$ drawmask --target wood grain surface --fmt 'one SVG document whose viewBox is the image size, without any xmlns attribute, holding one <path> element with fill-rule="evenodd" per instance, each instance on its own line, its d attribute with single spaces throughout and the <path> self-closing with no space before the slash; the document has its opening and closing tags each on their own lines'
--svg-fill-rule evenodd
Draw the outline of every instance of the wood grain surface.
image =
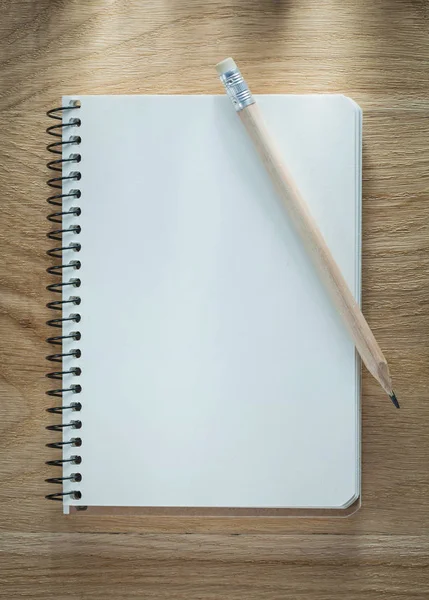
<svg viewBox="0 0 429 600">
<path fill-rule="evenodd" d="M 425 0 L 133 0 L 0 0 L 0 242 L 1 310 L 0 333 L 1 394 L 0 413 L 0 598 L 87 599 L 169 598 L 174 599 L 268 599 L 425 599 L 429 597 L 429 3 Z M 46 377 L 47 293 L 47 194 L 46 110 L 59 104 L 62 94 L 157 93 L 222 93 L 213 65 L 230 54 L 237 60 L 254 92 L 288 93 L 335 92 L 352 96 L 364 110 L 363 201 L 363 310 L 390 364 L 401 408 L 398 412 L 367 373 L 363 373 L 363 507 L 349 519 L 192 518 L 128 516 L 62 515 L 60 504 L 43 500 L 49 486 L 42 481 L 52 472 L 43 463 L 48 457 Z"/>
</svg>

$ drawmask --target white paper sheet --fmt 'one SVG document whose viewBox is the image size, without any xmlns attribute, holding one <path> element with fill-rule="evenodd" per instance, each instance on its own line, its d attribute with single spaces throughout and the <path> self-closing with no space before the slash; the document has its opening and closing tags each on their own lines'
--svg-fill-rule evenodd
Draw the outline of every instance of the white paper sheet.
<svg viewBox="0 0 429 600">
<path fill-rule="evenodd" d="M 353 346 L 227 97 L 217 96 L 82 96 L 79 112 L 80 129 L 64 129 L 64 140 L 77 133 L 83 138 L 79 147 L 67 147 L 64 156 L 78 151 L 82 157 L 80 164 L 67 166 L 64 173 L 79 169 L 82 180 L 65 184 L 64 189 L 80 188 L 81 199 L 66 199 L 63 206 L 81 206 L 81 216 L 64 218 L 65 225 L 80 224 L 80 235 L 65 234 L 64 243 L 79 241 L 81 252 L 64 258 L 81 260 L 81 270 L 63 275 L 80 277 L 82 285 L 70 293 L 81 296 L 81 306 L 65 307 L 64 315 L 80 312 L 81 323 L 65 323 L 64 332 L 81 331 L 81 341 L 64 343 L 64 352 L 79 346 L 82 356 L 64 360 L 64 367 L 80 366 L 81 377 L 65 376 L 65 383 L 78 383 L 83 387 L 80 396 L 65 395 L 64 403 L 79 399 L 83 410 L 71 416 L 82 420 L 80 431 L 66 431 L 65 439 L 79 435 L 83 446 L 66 449 L 65 456 L 80 454 L 82 465 L 65 467 L 64 474 L 80 471 L 83 481 L 66 486 L 82 492 L 81 500 L 66 500 L 66 504 L 110 506 L 238 507 L 343 507 L 360 495 L 360 448 L 359 367 Z M 259 96 L 257 100 L 285 158 L 355 296 L 360 298 L 361 114 L 359 107 L 344 96 L 278 96 Z"/>
</svg>

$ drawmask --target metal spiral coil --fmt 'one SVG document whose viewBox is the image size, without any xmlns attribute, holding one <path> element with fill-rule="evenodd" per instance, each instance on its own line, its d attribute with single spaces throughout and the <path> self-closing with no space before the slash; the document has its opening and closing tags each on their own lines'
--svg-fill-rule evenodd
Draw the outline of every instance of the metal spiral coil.
<svg viewBox="0 0 429 600">
<path fill-rule="evenodd" d="M 82 157 L 78 152 L 70 154 L 68 158 L 62 158 L 63 149 L 73 146 L 78 147 L 81 142 L 81 137 L 73 134 L 73 129 L 80 127 L 82 121 L 74 116 L 74 112 L 80 108 L 80 103 L 73 103 L 68 106 L 62 106 L 48 111 L 47 116 L 59 122 L 47 128 L 47 134 L 59 139 L 47 146 L 47 151 L 60 156 L 48 162 L 47 166 L 55 175 L 46 182 L 50 187 L 58 191 L 48 197 L 47 203 L 60 208 L 48 215 L 47 220 L 59 226 L 47 234 L 48 238 L 61 243 L 46 252 L 50 257 L 61 260 L 60 264 L 56 264 L 46 269 L 50 275 L 60 278 L 59 282 L 52 283 L 46 287 L 51 292 L 61 294 L 68 289 L 73 291 L 81 285 L 80 278 L 71 276 L 67 281 L 63 281 L 63 273 L 74 273 L 80 269 L 81 265 L 80 261 L 75 259 L 68 262 L 62 261 L 68 256 L 78 253 L 81 249 L 81 245 L 77 243 L 66 244 L 62 241 L 64 234 L 72 233 L 78 235 L 82 228 L 78 225 L 67 228 L 62 228 L 63 217 L 67 215 L 81 216 L 81 208 L 77 206 L 67 206 L 72 200 L 78 200 L 81 196 L 80 189 L 72 189 L 67 193 L 63 193 L 63 183 L 67 181 L 79 182 L 81 174 L 78 170 L 72 171 L 66 176 L 62 175 L 63 166 L 69 164 L 78 165 Z M 48 413 L 57 415 L 70 414 L 70 421 L 47 426 L 47 430 L 60 433 L 66 430 L 79 430 L 82 426 L 81 421 L 72 417 L 83 408 L 80 402 L 70 400 L 47 409 Z M 82 388 L 78 383 L 55 388 L 46 392 L 48 396 L 63 399 L 80 393 Z M 80 306 L 81 298 L 72 294 L 68 298 L 50 301 L 46 306 L 54 311 L 61 311 L 65 305 Z M 55 335 L 47 338 L 47 342 L 54 346 L 62 346 L 63 340 L 70 339 L 77 342 L 81 339 L 81 333 L 77 330 L 65 335 Z M 66 317 L 58 316 L 47 321 L 47 325 L 56 328 L 62 328 L 64 323 L 68 321 L 79 323 L 81 319 L 80 313 L 73 313 Z M 78 366 L 64 371 L 61 367 L 57 370 L 46 374 L 49 379 L 62 381 L 65 375 L 80 376 L 81 370 Z M 62 451 L 67 445 L 78 449 L 82 444 L 81 437 L 73 437 L 67 441 L 51 442 L 46 447 Z M 80 465 L 83 459 L 77 454 L 70 457 L 46 461 L 47 465 L 63 468 L 64 464 Z M 74 348 L 67 352 L 52 353 L 46 357 L 50 362 L 61 363 L 66 356 L 80 357 L 81 353 L 80 348 Z M 73 472 L 69 476 L 48 478 L 45 482 L 60 485 L 68 481 L 75 483 L 82 480 L 81 472 Z M 66 495 L 78 500 L 82 496 L 79 490 L 47 494 L 46 499 L 61 501 Z M 66 140 L 64 134 L 70 131 L 71 135 Z"/>
</svg>

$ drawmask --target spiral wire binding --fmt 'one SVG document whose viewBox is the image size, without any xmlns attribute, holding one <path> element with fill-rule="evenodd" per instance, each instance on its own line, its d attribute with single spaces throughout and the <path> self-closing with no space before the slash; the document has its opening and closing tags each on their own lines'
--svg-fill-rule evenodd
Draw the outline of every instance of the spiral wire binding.
<svg viewBox="0 0 429 600">
<path fill-rule="evenodd" d="M 76 102 L 69 105 L 55 108 L 47 112 L 47 116 L 59 122 L 47 128 L 47 133 L 57 139 L 47 146 L 47 150 L 57 156 L 46 164 L 54 176 L 46 182 L 55 191 L 46 201 L 51 205 L 59 208 L 46 217 L 51 223 L 58 224 L 58 228 L 48 233 L 47 237 L 60 243 L 46 252 L 49 256 L 62 262 L 48 268 L 47 273 L 61 280 L 46 286 L 49 291 L 60 294 L 66 289 L 74 290 L 82 285 L 80 279 L 71 275 L 67 282 L 63 280 L 63 273 L 74 273 L 82 267 L 79 260 L 62 261 L 66 254 L 77 254 L 81 249 L 80 243 L 71 243 L 67 245 L 63 242 L 63 235 L 68 233 L 79 234 L 82 228 L 78 225 L 67 228 L 62 227 L 63 217 L 67 215 L 81 216 L 81 207 L 72 206 L 65 210 L 68 203 L 81 197 L 80 189 L 72 189 L 67 193 L 63 193 L 63 183 L 67 181 L 79 181 L 82 175 L 78 170 L 72 171 L 66 176 L 62 175 L 63 166 L 69 163 L 77 165 L 82 159 L 79 153 L 70 154 L 68 158 L 63 158 L 63 150 L 72 146 L 77 146 L 82 142 L 79 135 L 71 135 L 67 140 L 63 134 L 81 125 L 80 119 L 74 117 L 74 111 L 79 110 L 81 104 Z M 82 409 L 81 403 L 73 400 L 67 401 L 62 400 L 80 392 L 82 388 L 79 384 L 72 384 L 67 387 L 61 386 L 46 392 L 48 396 L 61 398 L 61 406 L 54 406 L 47 409 L 48 413 L 58 415 L 71 414 L 69 422 L 46 426 L 47 430 L 59 433 L 70 430 L 79 430 L 82 426 L 81 420 L 72 417 Z M 48 302 L 47 307 L 54 311 L 61 311 L 65 305 L 79 306 L 82 300 L 79 296 L 71 294 L 66 300 L 62 294 L 61 299 Z M 73 331 L 66 336 L 62 330 L 60 335 L 54 335 L 47 338 L 47 342 L 53 346 L 62 346 L 64 339 L 78 341 L 82 338 L 80 331 Z M 67 320 L 78 324 L 82 318 L 77 312 L 66 317 L 58 316 L 47 321 L 47 325 L 61 329 Z M 64 374 L 79 377 L 81 370 L 78 366 L 64 371 L 60 365 L 58 370 L 47 373 L 48 379 L 63 381 Z M 63 464 L 80 465 L 83 460 L 78 453 L 69 457 L 46 461 L 47 465 L 63 468 Z M 74 348 L 67 352 L 55 352 L 45 357 L 51 362 L 61 364 L 64 357 L 71 356 L 78 358 L 82 355 L 80 349 Z M 69 440 L 49 443 L 47 447 L 62 451 L 67 445 L 78 449 L 82 444 L 81 438 L 77 436 Z M 50 477 L 46 482 L 62 486 L 66 482 L 79 482 L 83 479 L 81 473 L 75 472 L 66 477 Z M 77 490 L 47 494 L 46 499 L 61 501 L 66 496 L 76 499 L 81 499 L 81 492 Z"/>
</svg>

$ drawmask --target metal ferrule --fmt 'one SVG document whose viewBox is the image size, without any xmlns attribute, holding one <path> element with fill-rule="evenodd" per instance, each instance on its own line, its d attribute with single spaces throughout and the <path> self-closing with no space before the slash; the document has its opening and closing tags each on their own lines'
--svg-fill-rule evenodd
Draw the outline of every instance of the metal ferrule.
<svg viewBox="0 0 429 600">
<path fill-rule="evenodd" d="M 220 79 L 224 85 L 228 96 L 229 96 L 237 112 L 254 103 L 256 103 L 241 73 L 237 68 L 236 70 L 228 71 L 220 75 Z"/>
</svg>

